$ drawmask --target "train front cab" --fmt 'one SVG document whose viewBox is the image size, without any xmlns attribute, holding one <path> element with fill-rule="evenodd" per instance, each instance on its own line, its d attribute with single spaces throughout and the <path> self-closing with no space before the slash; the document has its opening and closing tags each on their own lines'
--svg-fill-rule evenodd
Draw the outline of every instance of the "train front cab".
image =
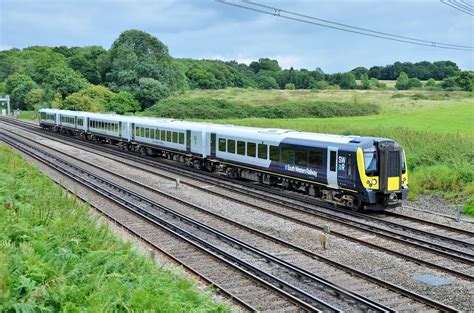
<svg viewBox="0 0 474 313">
<path fill-rule="evenodd" d="M 401 201 L 406 199 L 408 195 L 408 177 L 405 154 L 403 150 L 399 144 L 393 141 L 382 141 L 375 142 L 373 146 L 364 148 L 358 148 L 357 153 L 358 169 L 362 185 L 364 188 L 361 198 L 365 210 L 382 210 L 400 205 Z"/>
</svg>

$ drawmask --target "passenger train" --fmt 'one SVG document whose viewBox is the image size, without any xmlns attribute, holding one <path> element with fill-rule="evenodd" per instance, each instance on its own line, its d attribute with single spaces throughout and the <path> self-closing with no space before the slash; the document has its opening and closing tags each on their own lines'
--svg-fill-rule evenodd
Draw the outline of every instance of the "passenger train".
<svg viewBox="0 0 474 313">
<path fill-rule="evenodd" d="M 190 167 L 223 174 L 229 177 L 253 181 L 263 184 L 299 191 L 337 205 L 348 207 L 354 210 L 381 210 L 399 205 L 408 195 L 408 176 L 405 154 L 401 146 L 391 139 L 383 138 L 322 134 L 280 129 L 268 129 L 185 121 L 172 119 L 151 118 L 50 109 L 41 109 L 39 113 L 39 124 L 42 128 L 80 137 L 89 140 L 116 145 L 127 151 L 137 152 L 143 155 L 160 156 L 185 164 Z"/>
</svg>

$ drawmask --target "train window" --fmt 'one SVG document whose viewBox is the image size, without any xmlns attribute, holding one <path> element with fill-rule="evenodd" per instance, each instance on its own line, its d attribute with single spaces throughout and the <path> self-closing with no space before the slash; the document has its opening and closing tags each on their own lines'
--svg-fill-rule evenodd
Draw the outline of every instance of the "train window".
<svg viewBox="0 0 474 313">
<path fill-rule="evenodd" d="M 295 164 L 301 166 L 307 166 L 307 150 L 297 149 L 295 151 Z"/>
<path fill-rule="evenodd" d="M 139 127 L 137 126 L 135 130 L 135 135 L 138 136 L 139 136 L 140 132 L 139 131 Z"/>
<path fill-rule="evenodd" d="M 268 145 L 264 144 L 259 144 L 258 147 L 258 158 L 263 159 L 267 159 L 268 157 Z"/>
<path fill-rule="evenodd" d="M 235 150 L 236 144 L 235 140 L 233 140 L 229 139 L 227 142 L 227 152 L 230 153 L 235 153 Z"/>
<path fill-rule="evenodd" d="M 337 152 L 335 151 L 330 151 L 330 171 L 335 172 L 336 170 L 336 164 Z"/>
<path fill-rule="evenodd" d="M 293 164 L 294 162 L 294 150 L 291 148 L 290 148 L 285 147 L 281 148 L 281 162 L 289 164 Z"/>
<path fill-rule="evenodd" d="M 166 131 L 165 130 L 161 130 L 161 135 L 160 136 L 162 141 L 166 141 Z"/>
<path fill-rule="evenodd" d="M 173 143 L 178 143 L 178 133 L 177 132 L 173 132 L 173 140 L 172 138 Z"/>
<path fill-rule="evenodd" d="M 308 154 L 309 164 L 310 167 L 317 168 L 322 168 L 322 153 L 318 151 L 310 150 Z"/>
<path fill-rule="evenodd" d="M 247 145 L 247 156 L 254 157 L 256 156 L 256 144 L 254 143 L 248 142 Z"/>
<path fill-rule="evenodd" d="M 147 128 L 145 130 L 145 138 L 150 138 L 150 130 L 151 129 Z"/>
<path fill-rule="evenodd" d="M 179 135 L 179 144 L 184 144 L 184 133 L 180 132 Z"/>
<path fill-rule="evenodd" d="M 280 161 L 280 148 L 277 146 L 270 145 L 270 160 L 273 161 Z"/>
<path fill-rule="evenodd" d="M 218 146 L 219 151 L 224 152 L 226 152 L 226 139 L 222 138 L 219 138 L 219 148 Z"/>
<path fill-rule="evenodd" d="M 364 162 L 366 174 L 367 175 L 371 176 L 377 174 L 377 158 L 376 149 L 375 147 L 371 147 L 363 150 L 364 158 Z"/>
<path fill-rule="evenodd" d="M 150 137 L 151 139 L 155 139 L 155 130 L 154 129 L 150 129 Z"/>
<path fill-rule="evenodd" d="M 166 133 L 166 140 L 167 142 L 171 142 L 172 140 L 172 132 L 168 130 Z"/>
<path fill-rule="evenodd" d="M 237 141 L 237 154 L 241 155 L 245 155 L 245 142 L 241 141 Z"/>
<path fill-rule="evenodd" d="M 405 156 L 403 151 L 401 151 L 401 157 L 402 169 L 402 173 L 404 174 L 406 173 L 405 160 Z"/>
<path fill-rule="evenodd" d="M 160 139 L 160 131 L 161 130 L 157 129 L 155 131 L 155 139 L 158 140 Z"/>
</svg>

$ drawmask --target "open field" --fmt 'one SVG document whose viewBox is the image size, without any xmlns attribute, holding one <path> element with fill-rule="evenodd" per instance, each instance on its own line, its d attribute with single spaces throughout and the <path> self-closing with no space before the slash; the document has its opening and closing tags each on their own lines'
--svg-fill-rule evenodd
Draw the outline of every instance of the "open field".
<svg viewBox="0 0 474 313">
<path fill-rule="evenodd" d="M 87 207 L 78 203 L 75 198 L 67 197 L 64 191 L 38 170 L 5 147 L 0 146 L 0 226 L 0 312 L 19 311 L 91 311 L 95 312 L 110 311 L 150 311 L 159 308 L 165 312 L 190 311 L 228 311 L 225 306 L 213 303 L 209 293 L 198 292 L 194 282 L 171 270 L 157 269 L 156 264 L 132 248 L 130 243 L 126 244 L 113 236 L 107 227 L 91 219 Z"/>
</svg>

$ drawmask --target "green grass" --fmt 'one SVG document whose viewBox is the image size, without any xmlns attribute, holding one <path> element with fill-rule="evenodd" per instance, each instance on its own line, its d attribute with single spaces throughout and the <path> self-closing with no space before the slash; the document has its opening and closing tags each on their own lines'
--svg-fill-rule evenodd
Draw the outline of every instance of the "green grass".
<svg viewBox="0 0 474 313">
<path fill-rule="evenodd" d="M 103 312 L 112 311 L 152 311 L 175 312 L 204 311 L 229 311 L 226 306 L 212 302 L 209 291 L 203 293 L 198 291 L 193 281 L 183 277 L 177 270 L 158 269 L 152 261 L 132 248 L 130 243 L 124 243 L 113 236 L 107 226 L 99 224 L 90 218 L 88 208 L 78 203 L 75 198 L 67 197 L 64 191 L 36 169 L 7 148 L 0 146 L 0 312 L 81 311 Z"/>
<path fill-rule="evenodd" d="M 38 111 L 21 111 L 18 117 L 19 119 L 28 120 L 37 120 L 38 118 Z"/>
</svg>

